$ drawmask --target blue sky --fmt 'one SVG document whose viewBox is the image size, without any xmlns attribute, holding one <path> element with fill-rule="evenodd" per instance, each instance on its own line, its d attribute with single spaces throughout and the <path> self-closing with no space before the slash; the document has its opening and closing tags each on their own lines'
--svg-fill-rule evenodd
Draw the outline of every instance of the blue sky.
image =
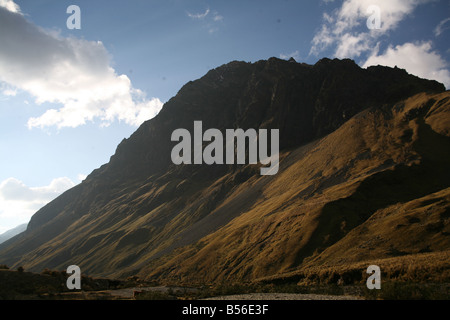
<svg viewBox="0 0 450 320">
<path fill-rule="evenodd" d="M 28 221 L 34 212 L 65 190 L 79 183 L 85 176 L 109 160 L 119 142 L 133 133 L 141 122 L 152 117 L 188 81 L 197 79 L 211 69 L 233 60 L 256 61 L 273 57 L 287 59 L 292 56 L 298 61 L 313 64 L 322 57 L 352 58 L 362 67 L 379 64 L 399 67 L 424 78 L 435 79 L 450 87 L 450 1 L 408 0 L 281 1 L 251 0 L 234 1 L 194 0 L 126 1 L 108 0 L 83 1 L 69 0 L 0 0 L 0 233 Z M 66 22 L 71 15 L 66 12 L 68 5 L 77 5 L 81 10 L 81 29 L 67 29 Z M 376 18 L 376 11 L 367 10 L 371 5 L 379 9 L 379 28 L 369 30 L 366 20 Z"/>
</svg>

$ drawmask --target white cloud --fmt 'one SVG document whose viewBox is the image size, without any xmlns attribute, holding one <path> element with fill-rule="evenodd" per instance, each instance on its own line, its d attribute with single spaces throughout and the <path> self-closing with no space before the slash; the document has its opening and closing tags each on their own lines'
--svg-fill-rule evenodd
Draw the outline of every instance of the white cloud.
<svg viewBox="0 0 450 320">
<path fill-rule="evenodd" d="M 144 93 L 134 88 L 126 75 L 118 75 L 110 65 L 110 58 L 109 54 L 101 42 L 74 38 L 63 38 L 53 32 L 46 31 L 26 20 L 20 12 L 20 8 L 11 1 L 5 0 L 0 0 L 0 51 L 0 81 L 30 93 L 35 99 L 37 104 L 52 103 L 63 105 L 58 109 L 50 109 L 38 117 L 29 119 L 28 128 L 55 126 L 59 128 L 64 127 L 76 127 L 84 124 L 88 121 L 100 120 L 102 125 L 108 125 L 115 120 L 123 121 L 131 125 L 138 125 L 144 121 L 155 116 L 162 107 L 162 102 L 158 98 L 147 99 Z"/>
<path fill-rule="evenodd" d="M 214 21 L 219 22 L 217 21 L 222 21 L 224 19 L 223 16 L 220 15 L 216 13 L 213 18 Z"/>
<path fill-rule="evenodd" d="M 33 214 L 42 207 L 65 191 L 71 188 L 75 185 L 69 178 L 65 177 L 53 179 L 50 184 L 46 186 L 36 187 L 30 187 L 26 185 L 21 181 L 15 178 L 8 178 L 0 183 L 0 229 L 7 230 L 12 228 L 20 224 L 28 222 Z"/>
<path fill-rule="evenodd" d="M 375 6 L 379 7 L 381 16 L 381 31 L 385 32 L 395 28 L 401 20 L 403 20 L 407 15 L 411 14 L 416 7 L 420 4 L 428 2 L 430 0 L 346 0 L 343 4 L 338 16 L 338 22 L 343 24 L 343 29 L 350 29 L 360 24 L 360 19 L 365 23 L 369 15 L 367 11 L 370 6 Z M 347 24 L 343 22 L 349 22 Z"/>
<path fill-rule="evenodd" d="M 0 7 L 2 7 L 6 9 L 11 12 L 18 13 L 20 14 L 20 7 L 12 0 L 0 0 Z"/>
<path fill-rule="evenodd" d="M 218 28 L 214 27 L 209 27 L 208 32 L 210 34 L 212 34 L 218 31 Z"/>
<path fill-rule="evenodd" d="M 380 37 L 385 36 L 391 31 L 396 29 L 400 22 L 410 15 L 420 5 L 431 1 L 429 0 L 344 0 L 341 6 L 330 13 L 323 13 L 323 23 L 313 38 L 310 54 L 317 55 L 327 49 L 334 50 L 334 56 L 338 58 L 360 58 L 364 67 L 375 65 L 397 66 L 404 69 L 408 72 L 423 78 L 436 80 L 444 84 L 448 89 L 450 84 L 450 74 L 447 63 L 437 52 L 433 51 L 431 41 L 416 43 L 407 43 L 395 46 L 390 45 L 384 53 L 379 54 Z M 373 5 L 378 7 L 380 15 L 380 29 L 369 29 L 367 24 L 368 18 L 375 14 Z M 450 18 L 440 22 L 434 31 L 436 36 L 442 34 Z"/>
<path fill-rule="evenodd" d="M 187 16 L 194 20 L 197 20 L 202 21 L 203 26 L 206 28 L 209 34 L 213 34 L 219 30 L 218 26 L 217 28 L 218 23 L 223 22 L 224 18 L 224 17 L 220 15 L 217 11 L 211 11 L 208 7 L 204 13 L 193 14 L 188 12 L 187 11 Z"/>
<path fill-rule="evenodd" d="M 441 35 L 445 30 L 450 29 L 450 17 L 443 20 L 438 24 L 434 30 L 434 33 L 436 37 Z M 448 24 L 447 25 L 447 26 L 444 25 Z"/>
<path fill-rule="evenodd" d="M 313 38 L 310 54 L 317 55 L 321 52 L 331 47 L 335 48 L 335 56 L 339 58 L 355 58 L 374 47 L 378 38 L 397 27 L 400 21 L 413 12 L 418 5 L 428 2 L 430 0 L 345 0 L 340 8 L 336 9 L 330 14 L 324 12 L 323 19 L 323 24 Z M 366 25 L 368 19 L 374 12 L 367 9 L 375 4 L 380 10 L 381 29 L 377 29 L 369 30 Z"/>
<path fill-rule="evenodd" d="M 300 57 L 299 51 L 297 50 L 293 52 L 288 54 L 283 54 L 283 53 L 279 55 L 280 59 L 288 60 L 289 59 L 292 57 L 293 58 L 297 61 L 299 61 Z"/>
<path fill-rule="evenodd" d="M 210 9 L 209 8 L 203 13 L 194 14 L 187 12 L 187 14 L 188 16 L 193 19 L 203 19 L 210 13 Z"/>
<path fill-rule="evenodd" d="M 6 97 L 13 97 L 17 95 L 17 90 L 16 88 L 12 86 L 7 84 L 8 83 L 1 83 L 0 81 L 0 93 Z"/>
<path fill-rule="evenodd" d="M 13 89 L 7 89 L 3 91 L 3 94 L 7 96 L 16 96 L 17 92 L 17 90 Z"/>
<path fill-rule="evenodd" d="M 371 42 L 366 34 L 361 34 L 353 35 L 348 33 L 343 35 L 337 45 L 336 51 L 335 52 L 335 56 L 339 58 L 355 57 L 359 57 L 362 52 L 366 52 L 372 48 Z"/>
<path fill-rule="evenodd" d="M 422 42 L 418 43 L 406 43 L 402 45 L 390 46 L 384 53 L 379 55 L 376 51 L 370 56 L 364 64 L 363 67 L 367 67 L 373 65 L 383 65 L 392 67 L 396 66 L 407 70 L 408 72 L 423 78 L 436 80 L 444 84 L 446 88 L 450 88 L 450 73 L 448 69 L 448 65 L 439 54 L 432 50 L 431 42 Z"/>
<path fill-rule="evenodd" d="M 81 182 L 87 178 L 87 175 L 83 174 L 82 175 L 81 173 L 77 175 L 77 179 Z"/>
</svg>

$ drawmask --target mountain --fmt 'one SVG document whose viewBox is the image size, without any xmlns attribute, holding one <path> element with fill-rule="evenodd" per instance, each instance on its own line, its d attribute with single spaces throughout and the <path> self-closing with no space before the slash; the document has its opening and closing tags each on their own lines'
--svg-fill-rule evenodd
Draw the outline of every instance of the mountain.
<svg viewBox="0 0 450 320">
<path fill-rule="evenodd" d="M 9 239 L 22 232 L 26 230 L 27 226 L 27 224 L 22 224 L 20 225 L 15 227 L 1 234 L 0 235 L 0 243 L 4 242 Z"/>
<path fill-rule="evenodd" d="M 26 231 L 0 245 L 0 263 L 36 271 L 46 268 L 60 269 L 76 263 L 84 273 L 95 276 L 126 277 L 132 275 L 159 281 L 202 283 L 259 279 L 294 272 L 306 267 L 329 266 L 425 254 L 444 254 L 449 251 L 450 151 L 450 95 L 440 83 L 418 78 L 401 69 L 378 66 L 362 69 L 351 60 L 323 59 L 312 65 L 273 58 L 253 63 L 233 61 L 210 71 L 200 79 L 188 83 L 167 103 L 156 117 L 142 124 L 129 138 L 122 141 L 108 163 L 95 170 L 80 184 L 69 190 L 41 209 L 32 217 Z M 177 143 L 170 140 L 173 130 L 184 128 L 192 133 L 195 120 L 202 120 L 203 129 L 279 129 L 280 141 L 279 170 L 276 175 L 260 176 L 259 165 L 224 165 L 172 164 L 171 150 Z"/>
</svg>

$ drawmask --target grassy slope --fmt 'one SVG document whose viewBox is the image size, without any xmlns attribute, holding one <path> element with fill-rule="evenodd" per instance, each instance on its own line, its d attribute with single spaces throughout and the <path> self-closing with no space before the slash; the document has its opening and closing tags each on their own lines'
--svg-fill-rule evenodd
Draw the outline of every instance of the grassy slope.
<svg viewBox="0 0 450 320">
<path fill-rule="evenodd" d="M 366 110 L 356 115 L 333 133 L 319 140 L 282 155 L 279 173 L 274 176 L 253 175 L 257 168 L 248 167 L 212 182 L 208 180 L 208 171 L 200 172 L 194 183 L 171 172 L 154 180 L 150 177 L 146 182 L 105 191 L 112 200 L 105 203 L 100 199 L 80 218 L 63 211 L 60 219 L 73 219 L 73 223 L 53 241 L 37 248 L 18 259 L 17 264 L 39 272 L 50 264 L 60 270 L 67 267 L 67 259 L 85 270 L 113 277 L 130 275 L 138 272 L 142 277 L 175 282 L 220 282 L 224 280 L 251 280 L 314 268 L 347 267 L 375 259 L 399 259 L 410 255 L 449 250 L 448 200 L 449 164 L 450 92 L 432 96 L 421 94 L 395 106 L 388 106 L 382 111 Z M 184 192 L 184 197 L 172 199 L 177 191 Z M 82 194 L 81 198 L 98 197 L 98 194 Z M 36 237 L 52 236 L 36 230 Z M 432 267 L 438 259 L 430 258 L 427 263 Z M 425 260 L 419 259 L 418 265 L 423 266 Z M 208 216 L 211 207 L 216 209 Z"/>
<path fill-rule="evenodd" d="M 251 207 L 225 226 L 203 238 L 195 244 L 176 250 L 174 254 L 149 263 L 140 275 L 185 282 L 200 281 L 219 282 L 225 280 L 248 280 L 310 268 L 354 264 L 384 258 L 401 259 L 406 255 L 436 252 L 438 256 L 450 248 L 449 208 L 450 116 L 450 92 L 432 96 L 420 94 L 394 106 L 388 106 L 382 111 L 366 110 L 357 115 L 333 133 L 320 140 L 291 152 L 281 164 L 286 168 L 273 178 L 261 177 L 247 181 L 241 186 L 242 190 L 258 187 L 262 193 Z M 419 266 L 432 266 L 437 259 L 417 259 Z M 228 201 L 240 195 L 237 191 Z"/>
</svg>

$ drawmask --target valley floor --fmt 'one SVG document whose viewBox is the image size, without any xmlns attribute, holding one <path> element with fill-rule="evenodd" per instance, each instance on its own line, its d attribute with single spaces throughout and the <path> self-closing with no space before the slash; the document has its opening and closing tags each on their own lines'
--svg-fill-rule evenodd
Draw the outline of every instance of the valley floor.
<svg viewBox="0 0 450 320">
<path fill-rule="evenodd" d="M 363 297 L 343 295 L 331 295 L 309 294 L 281 293 L 251 293 L 249 294 L 232 295 L 215 297 L 204 299 L 207 300 L 364 300 Z"/>
</svg>

